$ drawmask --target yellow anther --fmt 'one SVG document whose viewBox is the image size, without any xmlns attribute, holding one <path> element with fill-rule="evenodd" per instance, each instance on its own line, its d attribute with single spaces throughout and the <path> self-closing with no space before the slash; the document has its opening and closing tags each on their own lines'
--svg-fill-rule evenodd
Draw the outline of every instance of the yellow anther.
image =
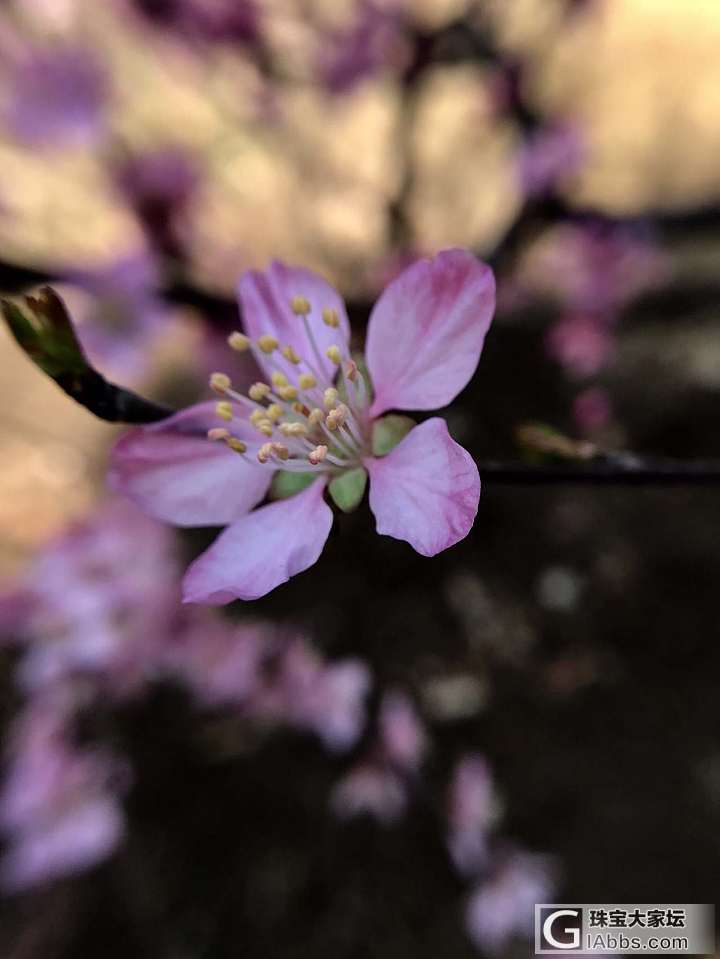
<svg viewBox="0 0 720 959">
<path fill-rule="evenodd" d="M 261 422 L 265 421 L 268 417 L 266 409 L 254 409 L 251 413 L 249 419 L 253 426 L 257 426 Z"/>
<path fill-rule="evenodd" d="M 333 431 L 337 430 L 341 426 L 342 426 L 349 412 L 348 408 L 343 404 L 342 404 L 329 412 L 325 420 L 327 428 Z"/>
<path fill-rule="evenodd" d="M 245 453 L 247 450 L 247 445 L 237 438 L 230 436 L 225 441 L 228 447 L 238 453 Z"/>
<path fill-rule="evenodd" d="M 336 365 L 340 365 L 342 361 L 342 355 L 339 348 L 335 345 L 331 345 L 326 351 L 326 356 Z"/>
<path fill-rule="evenodd" d="M 230 432 L 225 428 L 218 428 L 220 427 L 208 430 L 207 436 L 209 440 L 213 441 L 217 441 L 224 440 L 230 437 Z"/>
<path fill-rule="evenodd" d="M 273 443 L 264 443 L 260 448 L 257 453 L 257 458 L 259 462 L 263 464 L 267 463 L 269 459 L 273 452 Z"/>
<path fill-rule="evenodd" d="M 334 408 L 337 403 L 339 396 L 337 389 L 330 387 L 324 391 L 324 395 L 323 397 L 325 408 L 330 409 Z"/>
<path fill-rule="evenodd" d="M 273 425 L 268 419 L 264 419 L 256 424 L 256 429 L 263 435 L 268 437 L 272 436 L 273 432 Z"/>
<path fill-rule="evenodd" d="M 280 423 L 279 429 L 282 434 L 289 437 L 303 437 L 307 435 L 308 431 L 307 427 L 303 424 L 298 422 L 286 423 Z"/>
<path fill-rule="evenodd" d="M 301 362 L 301 358 L 292 346 L 293 345 L 288 345 L 282 348 L 282 355 L 290 362 L 297 365 Z"/>
<path fill-rule="evenodd" d="M 279 404 L 273 403 L 264 411 L 268 419 L 272 422 L 277 422 L 282 417 L 284 412 L 283 407 Z"/>
<path fill-rule="evenodd" d="M 273 452 L 279 459 L 283 460 L 287 460 L 290 454 L 288 448 L 282 444 L 278 443 L 272 444 Z"/>
<path fill-rule="evenodd" d="M 357 379 L 358 371 L 357 365 L 354 361 L 350 360 L 345 364 L 345 375 L 347 379 L 353 382 Z"/>
<path fill-rule="evenodd" d="M 234 350 L 241 352 L 245 352 L 249 350 L 251 345 L 251 340 L 245 335 L 237 331 L 233 331 L 227 338 L 228 345 Z"/>
<path fill-rule="evenodd" d="M 302 373 L 299 377 L 298 382 L 301 389 L 305 390 L 314 388 L 317 384 L 315 376 L 309 373 Z"/>
<path fill-rule="evenodd" d="M 216 372 L 211 374 L 209 383 L 212 390 L 219 395 L 224 395 L 231 386 L 231 380 L 225 373 Z"/>
<path fill-rule="evenodd" d="M 334 329 L 339 327 L 339 318 L 337 310 L 331 308 L 327 308 L 322 311 L 322 318 L 324 323 L 329 327 Z"/>
<path fill-rule="evenodd" d="M 317 465 L 323 461 L 327 457 L 328 447 L 325 445 L 317 445 L 308 455 L 308 460 L 313 465 Z"/>
<path fill-rule="evenodd" d="M 278 387 L 277 393 L 284 401 L 292 401 L 297 399 L 298 395 L 298 391 L 296 387 L 290 385 Z"/>
<path fill-rule="evenodd" d="M 309 409 L 306 405 L 301 402 L 293 402 L 292 407 L 293 411 L 299 415 L 306 416 L 310 413 Z"/>
<path fill-rule="evenodd" d="M 233 410 L 231 404 L 226 401 L 221 401 L 216 404 L 215 409 L 216 415 L 226 421 L 231 421 L 233 417 Z"/>
<path fill-rule="evenodd" d="M 257 344 L 263 353 L 270 354 L 277 348 L 279 344 L 277 339 L 273 336 L 269 334 L 264 334 L 257 339 Z"/>
<path fill-rule="evenodd" d="M 291 301 L 291 308 L 293 313 L 298 316 L 303 316 L 308 315 L 311 311 L 311 306 L 307 298 L 301 295 L 295 295 Z"/>
<path fill-rule="evenodd" d="M 270 394 L 271 390 L 270 386 L 261 382 L 257 382 L 252 385 L 249 390 L 249 395 L 252 400 L 256 401 L 260 401 L 266 398 Z"/>
<path fill-rule="evenodd" d="M 286 376 L 280 372 L 277 371 L 272 373 L 271 378 L 273 384 L 277 387 L 282 387 L 288 385 L 288 381 Z"/>
<path fill-rule="evenodd" d="M 310 412 L 308 416 L 308 420 L 311 426 L 316 426 L 323 422 L 325 418 L 325 413 L 321 409 L 316 407 Z"/>
</svg>

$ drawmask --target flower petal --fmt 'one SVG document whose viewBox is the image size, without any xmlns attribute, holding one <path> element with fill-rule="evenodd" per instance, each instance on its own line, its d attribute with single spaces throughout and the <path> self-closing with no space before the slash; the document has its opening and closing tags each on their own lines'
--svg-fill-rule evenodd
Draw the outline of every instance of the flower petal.
<svg viewBox="0 0 720 959">
<path fill-rule="evenodd" d="M 382 458 L 367 458 L 365 464 L 370 475 L 370 506 L 377 520 L 377 532 L 408 541 L 421 555 L 432 556 L 463 539 L 470 531 L 477 512 L 480 492 L 480 479 L 476 465 L 471 456 L 450 437 L 444 419 L 433 418 L 414 428 L 391 453 Z"/>
<path fill-rule="evenodd" d="M 118 441 L 112 453 L 109 480 L 111 488 L 125 495 L 151 516 L 179 526 L 200 526 L 227 525 L 242 516 L 266 496 L 272 473 L 248 462 L 221 442 L 209 441 L 206 434 L 208 429 L 220 425 L 213 401 L 193 406 L 159 422 L 131 430 Z M 249 444 L 257 444 L 257 435 L 246 421 L 234 420 L 231 430 Z"/>
<path fill-rule="evenodd" d="M 321 356 L 322 372 L 330 383 L 334 377 L 337 369 L 325 356 L 326 349 L 333 344 L 340 346 L 349 344 L 349 325 L 343 300 L 334 288 L 320 276 L 307 269 L 292 267 L 276 261 L 264 271 L 251 271 L 244 274 L 240 280 L 238 290 L 245 332 L 255 340 L 263 334 L 272 334 L 284 346 L 291 345 L 302 358 L 317 370 L 318 361 L 307 337 L 303 318 L 295 315 L 289 306 L 295 296 L 304 296 L 312 306 L 308 320 Z M 327 307 L 337 311 L 339 326 L 335 330 L 323 322 L 322 313 Z M 279 364 L 264 363 L 267 376 L 279 365 L 284 371 L 289 367 L 276 352 L 273 357 Z"/>
<path fill-rule="evenodd" d="M 456 249 L 442 252 L 433 258 L 417 261 L 388 286 L 374 307 L 369 322 L 365 357 L 376 394 L 370 415 L 377 416 L 389 409 L 430 410 L 445 406 L 465 387 L 475 371 L 495 307 L 495 284 L 492 270 L 467 251 Z"/>
<path fill-rule="evenodd" d="M 323 500 L 324 480 L 319 480 L 302 492 L 290 498 L 278 501 L 254 511 L 236 522 L 221 534 L 212 546 L 191 565 L 186 574 L 183 585 L 184 601 L 213 605 L 222 605 L 235 599 L 250 600 L 259 598 L 317 562 L 328 536 L 332 523 L 332 511 Z"/>
</svg>

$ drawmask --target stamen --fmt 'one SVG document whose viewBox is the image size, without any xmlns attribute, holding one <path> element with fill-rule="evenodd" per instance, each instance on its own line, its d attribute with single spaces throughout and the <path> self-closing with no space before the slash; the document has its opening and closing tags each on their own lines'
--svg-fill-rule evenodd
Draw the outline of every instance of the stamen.
<svg viewBox="0 0 720 959">
<path fill-rule="evenodd" d="M 291 401 L 297 399 L 298 395 L 298 391 L 296 387 L 289 385 L 277 388 L 278 395 L 285 401 Z"/>
<path fill-rule="evenodd" d="M 255 428 L 263 435 L 268 437 L 272 436 L 273 432 L 273 425 L 268 419 L 264 419 L 255 424 Z"/>
<path fill-rule="evenodd" d="M 331 308 L 325 308 L 322 312 L 322 318 L 324 323 L 329 327 L 335 329 L 339 327 L 339 317 L 337 311 Z"/>
<path fill-rule="evenodd" d="M 297 295 L 292 298 L 290 305 L 293 313 L 298 316 L 307 316 L 311 311 L 311 306 L 307 298 L 301 295 Z"/>
<path fill-rule="evenodd" d="M 265 411 L 268 419 L 272 422 L 276 422 L 283 416 L 284 412 L 283 407 L 277 403 L 271 403 Z"/>
<path fill-rule="evenodd" d="M 219 372 L 211 373 L 210 381 L 209 381 L 211 389 L 218 395 L 225 395 L 226 391 L 230 388 L 232 384 L 230 379 L 226 374 Z"/>
<path fill-rule="evenodd" d="M 247 445 L 236 437 L 231 436 L 225 439 L 226 444 L 229 448 L 238 453 L 242 454 L 247 451 Z"/>
<path fill-rule="evenodd" d="M 334 364 L 339 366 L 342 361 L 342 355 L 338 346 L 336 345 L 332 345 L 326 349 L 326 355 Z"/>
<path fill-rule="evenodd" d="M 222 419 L 229 422 L 233 419 L 233 410 L 231 404 L 226 401 L 222 401 L 216 404 L 215 409 L 216 415 Z"/>
<path fill-rule="evenodd" d="M 325 417 L 325 413 L 321 409 L 317 407 L 311 410 L 307 418 L 311 426 L 315 426 L 319 425 L 324 422 Z"/>
<path fill-rule="evenodd" d="M 273 443 L 272 446 L 273 453 L 279 458 L 285 461 L 289 459 L 290 453 L 288 448 L 282 444 L 278 443 Z"/>
<path fill-rule="evenodd" d="M 229 431 L 225 428 L 221 428 L 211 428 L 207 434 L 208 439 L 212 441 L 219 441 L 228 439 L 231 435 Z"/>
<path fill-rule="evenodd" d="M 267 411 L 262 408 L 257 408 L 252 411 L 249 418 L 250 421 L 253 426 L 257 426 L 261 422 L 267 419 Z"/>
<path fill-rule="evenodd" d="M 295 365 L 297 365 L 301 362 L 301 358 L 292 346 L 293 345 L 287 345 L 281 350 L 282 354 L 287 360 Z"/>
<path fill-rule="evenodd" d="M 338 390 L 333 387 L 330 387 L 324 391 L 323 398 L 326 409 L 330 409 L 334 408 L 338 400 L 339 396 Z"/>
<path fill-rule="evenodd" d="M 228 345 L 234 350 L 240 352 L 245 352 L 249 350 L 251 346 L 251 340 L 245 335 L 238 331 L 234 331 L 227 338 Z"/>
<path fill-rule="evenodd" d="M 264 334 L 257 339 L 257 344 L 264 354 L 270 354 L 278 347 L 279 343 L 277 339 L 270 334 Z"/>
<path fill-rule="evenodd" d="M 317 465 L 325 460 L 328 453 L 328 447 L 325 445 L 317 445 L 308 455 L 308 460 L 313 465 Z"/>
<path fill-rule="evenodd" d="M 348 360 L 345 366 L 345 375 L 348 380 L 353 383 L 356 381 L 358 374 L 358 369 L 357 364 L 352 360 Z"/>
<path fill-rule="evenodd" d="M 325 421 L 327 428 L 334 432 L 337 431 L 344 421 L 345 417 L 343 413 L 338 409 L 334 409 L 328 414 Z"/>
<path fill-rule="evenodd" d="M 293 402 L 292 407 L 293 411 L 298 414 L 307 417 L 310 412 L 309 408 L 301 402 Z"/>
<path fill-rule="evenodd" d="M 301 438 L 307 436 L 308 430 L 304 424 L 297 422 L 291 423 L 281 423 L 279 427 L 280 432 L 285 436 L 292 437 L 297 437 Z"/>
<path fill-rule="evenodd" d="M 273 384 L 277 387 L 283 387 L 288 385 L 288 379 L 282 372 L 276 371 L 271 374 L 271 380 Z"/>
<path fill-rule="evenodd" d="M 267 463 L 269 459 L 273 452 L 273 443 L 264 443 L 259 449 L 257 453 L 257 458 L 259 462 L 263 464 Z"/>
<path fill-rule="evenodd" d="M 260 401 L 266 398 L 270 394 L 271 390 L 270 386 L 261 382 L 257 382 L 250 387 L 248 394 L 253 401 Z"/>
<path fill-rule="evenodd" d="M 316 377 L 310 373 L 302 373 L 298 379 L 299 387 L 304 390 L 313 389 L 317 384 Z"/>
</svg>

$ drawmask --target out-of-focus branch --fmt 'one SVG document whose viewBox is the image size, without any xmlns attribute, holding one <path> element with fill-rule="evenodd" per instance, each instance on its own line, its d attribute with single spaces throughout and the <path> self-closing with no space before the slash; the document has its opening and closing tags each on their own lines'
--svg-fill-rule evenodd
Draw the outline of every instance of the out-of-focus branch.
<svg viewBox="0 0 720 959">
<path fill-rule="evenodd" d="M 628 453 L 607 455 L 586 462 L 540 465 L 511 462 L 486 461 L 478 463 L 484 485 L 602 485 L 657 486 L 720 485 L 720 461 L 687 461 L 647 458 Z"/>
</svg>

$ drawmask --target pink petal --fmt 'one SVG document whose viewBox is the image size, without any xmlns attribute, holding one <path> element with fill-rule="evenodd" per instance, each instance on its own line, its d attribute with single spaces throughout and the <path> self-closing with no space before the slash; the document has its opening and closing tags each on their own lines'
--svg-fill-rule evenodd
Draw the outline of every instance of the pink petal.
<svg viewBox="0 0 720 959">
<path fill-rule="evenodd" d="M 303 320 L 292 312 L 290 304 L 295 295 L 305 296 L 312 308 L 308 320 L 320 353 L 323 373 L 331 382 L 337 370 L 325 356 L 326 349 L 333 344 L 340 346 L 349 344 L 349 325 L 343 300 L 334 288 L 321 277 L 310 270 L 288 266 L 275 260 L 265 272 L 253 271 L 245 273 L 240 280 L 238 289 L 245 332 L 254 339 L 266 333 L 274 335 L 282 346 L 291 345 L 304 360 L 317 370 L 318 361 L 307 337 Z M 322 319 L 322 313 L 327 307 L 337 311 L 340 326 L 336 330 L 326 326 Z M 264 365 L 268 376 L 276 367 L 268 362 Z M 276 353 L 272 355 L 285 370 L 285 361 Z"/>
<path fill-rule="evenodd" d="M 295 575 L 307 569 L 317 561 L 329 534 L 332 523 L 332 511 L 323 500 L 324 480 L 319 480 L 300 493 L 258 509 L 239 520 L 223 532 L 209 549 L 190 566 L 183 582 L 184 601 L 215 605 L 222 605 L 235 599 L 250 600 L 263 596 Z"/>
<path fill-rule="evenodd" d="M 423 259 L 408 268 L 388 286 L 374 307 L 369 323 L 366 347 L 366 360 L 375 391 L 375 399 L 370 412 L 376 416 L 389 409 L 430 410 L 445 406 L 467 385 L 477 366 L 486 333 L 490 325 L 495 305 L 495 284 L 492 270 L 467 251 L 456 249 L 442 252 L 432 259 Z"/>
<path fill-rule="evenodd" d="M 112 453 L 109 480 L 111 488 L 124 494 L 150 515 L 179 526 L 227 525 L 243 516 L 265 496 L 272 474 L 248 462 L 221 442 L 209 441 L 206 434 L 208 429 L 223 425 L 214 412 L 215 403 L 209 402 L 190 407 L 160 422 L 133 429 L 119 440 Z M 232 431 L 246 442 L 257 444 L 257 435 L 247 422 L 233 421 Z"/>
<path fill-rule="evenodd" d="M 469 533 L 477 512 L 480 492 L 480 480 L 477 468 L 471 456 L 450 437 L 444 419 L 432 418 L 413 429 L 390 454 L 381 458 L 369 458 L 364 461 L 370 475 L 370 506 L 377 520 L 377 532 L 408 541 L 421 555 L 432 556 L 458 542 Z"/>
</svg>

